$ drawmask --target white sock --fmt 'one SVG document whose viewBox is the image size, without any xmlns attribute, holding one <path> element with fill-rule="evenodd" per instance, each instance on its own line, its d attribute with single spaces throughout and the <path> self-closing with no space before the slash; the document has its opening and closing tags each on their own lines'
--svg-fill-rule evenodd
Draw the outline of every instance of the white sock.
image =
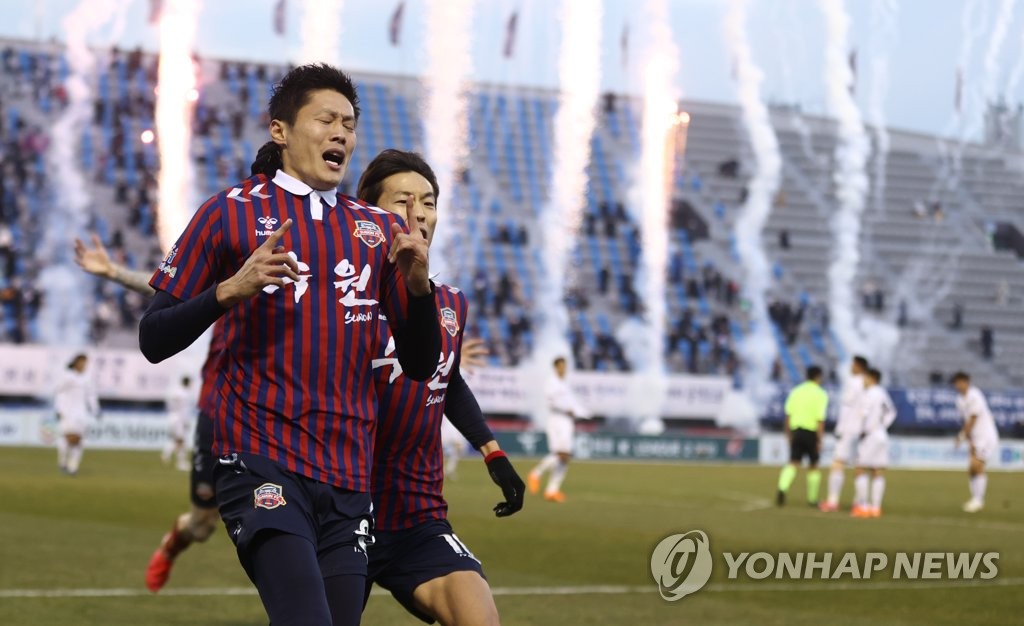
<svg viewBox="0 0 1024 626">
<path fill-rule="evenodd" d="M 176 463 L 178 470 L 187 471 L 190 469 L 188 459 L 188 454 L 189 450 L 187 446 L 181 444 L 176 451 Z"/>
<path fill-rule="evenodd" d="M 871 486 L 871 503 L 873 508 L 880 510 L 885 490 L 885 476 L 879 475 L 873 478 Z"/>
<path fill-rule="evenodd" d="M 175 450 L 176 446 L 174 440 L 168 440 L 162 449 L 161 454 L 161 461 L 165 464 L 169 462 Z"/>
<path fill-rule="evenodd" d="M 562 483 L 567 473 L 568 467 L 568 463 L 558 461 L 557 465 L 552 469 L 549 481 L 546 488 L 546 493 L 554 493 L 559 491 Z"/>
<path fill-rule="evenodd" d="M 979 502 L 984 502 L 987 485 L 987 474 L 982 473 L 975 476 L 971 477 L 969 482 L 972 499 L 976 500 Z"/>
<path fill-rule="evenodd" d="M 841 469 L 832 469 L 829 474 L 828 483 L 828 493 L 827 502 L 831 505 L 838 505 L 839 500 L 844 480 L 844 471 Z"/>
<path fill-rule="evenodd" d="M 859 506 L 866 506 L 868 500 L 869 478 L 867 474 L 861 474 L 856 477 L 854 483 L 855 490 L 854 499 L 854 505 Z"/>
<path fill-rule="evenodd" d="M 78 471 L 83 453 L 83 446 L 79 444 L 68 447 L 67 470 L 71 473 L 75 473 Z"/>
<path fill-rule="evenodd" d="M 459 460 L 459 456 L 455 447 L 451 447 L 446 452 L 444 457 L 445 463 L 444 471 L 447 476 L 455 473 Z"/>
<path fill-rule="evenodd" d="M 559 464 L 559 456 L 553 453 L 547 455 L 530 473 L 535 476 L 539 476 L 548 471 L 553 469 Z"/>
<path fill-rule="evenodd" d="M 68 442 L 63 436 L 59 436 L 56 443 L 58 456 L 58 466 L 61 468 L 66 468 L 67 464 Z"/>
</svg>

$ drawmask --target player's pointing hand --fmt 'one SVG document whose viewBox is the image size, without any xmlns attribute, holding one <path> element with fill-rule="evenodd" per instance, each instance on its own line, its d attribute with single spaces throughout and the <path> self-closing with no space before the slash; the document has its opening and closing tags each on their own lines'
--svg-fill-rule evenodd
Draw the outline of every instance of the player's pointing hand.
<svg viewBox="0 0 1024 626">
<path fill-rule="evenodd" d="M 428 242 L 426 237 L 420 229 L 416 228 L 410 234 L 404 231 L 399 224 L 393 223 L 391 227 L 392 243 L 388 256 L 388 260 L 396 264 L 407 285 L 409 292 L 416 296 L 421 296 L 430 294 Z"/>
<path fill-rule="evenodd" d="M 270 285 L 283 286 L 286 278 L 294 282 L 299 282 L 299 268 L 297 262 L 280 243 L 283 236 L 293 224 L 293 220 L 289 218 L 258 247 L 253 252 L 235 275 L 218 285 L 217 290 L 217 300 L 223 307 L 229 307 L 257 294 L 265 287 Z"/>
</svg>

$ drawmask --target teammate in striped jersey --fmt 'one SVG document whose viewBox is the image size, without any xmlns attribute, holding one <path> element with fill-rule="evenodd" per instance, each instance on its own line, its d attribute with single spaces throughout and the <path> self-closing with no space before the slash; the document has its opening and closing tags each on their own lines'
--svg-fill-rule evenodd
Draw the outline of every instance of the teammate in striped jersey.
<svg viewBox="0 0 1024 626">
<path fill-rule="evenodd" d="M 220 368 L 224 345 L 222 323 L 219 319 L 214 325 L 207 357 L 201 371 L 202 382 L 199 395 L 199 408 L 193 436 L 193 452 L 189 491 L 191 506 L 189 510 L 176 516 L 171 529 L 163 538 L 151 557 L 145 573 L 145 584 L 152 592 L 157 592 L 166 584 L 176 557 L 193 543 L 203 543 L 212 535 L 220 518 L 216 505 L 213 475 L 214 458 L 212 452 L 213 423 L 210 410 L 204 404 L 212 397 L 217 372 Z M 93 248 L 77 239 L 75 243 L 75 261 L 84 271 L 99 277 L 114 282 L 145 296 L 151 296 L 156 292 L 148 283 L 152 273 L 131 270 L 113 261 L 95 233 L 92 238 Z"/>
<path fill-rule="evenodd" d="M 272 623 L 358 624 L 366 573 L 365 548 L 370 534 L 371 514 L 369 479 L 373 426 L 377 410 L 371 366 L 378 335 L 378 314 L 384 312 L 396 340 L 396 357 L 409 377 L 425 381 L 433 376 L 440 353 L 440 334 L 434 290 L 428 276 L 427 241 L 417 228 L 409 234 L 402 219 L 336 192 L 355 146 L 359 110 L 356 89 L 348 76 L 328 65 L 306 65 L 291 70 L 275 88 L 269 104 L 271 142 L 262 147 L 256 161 L 261 173 L 215 195 L 198 210 L 150 282 L 158 291 L 140 326 L 140 349 L 154 363 L 182 350 L 221 316 L 226 348 L 211 404 L 215 419 L 214 452 L 222 456 L 215 472 L 218 506 L 244 569 L 256 586 Z"/>
<path fill-rule="evenodd" d="M 964 424 L 956 439 L 957 446 L 964 441 L 968 442 L 970 456 L 968 469 L 971 498 L 963 506 L 964 512 L 975 513 L 984 508 L 984 501 L 987 485 L 986 463 L 993 459 L 999 448 L 999 439 L 996 424 L 983 393 L 976 387 L 972 385 L 969 375 L 964 372 L 957 372 L 951 380 L 957 392 L 956 406 L 963 420 Z"/>
<path fill-rule="evenodd" d="M 455 287 L 438 284 L 435 291 L 443 345 L 433 377 L 426 383 L 409 379 L 394 356 L 394 340 L 387 324 L 381 321 L 379 355 L 373 362 L 379 405 L 372 480 L 376 520 L 375 543 L 370 550 L 366 598 L 374 582 L 387 589 L 410 613 L 431 624 L 484 626 L 498 623 L 498 613 L 478 560 L 453 531 L 447 519 L 447 505 L 442 495 L 443 467 L 441 427 L 445 412 L 453 424 L 483 455 L 493 481 L 501 487 L 506 500 L 494 508 L 499 517 L 513 514 L 522 507 L 524 485 L 486 425 L 479 406 L 460 373 L 461 360 L 468 346 L 462 342 L 469 308 L 465 294 Z M 428 241 L 432 239 L 437 219 L 438 182 L 430 166 L 414 153 L 386 149 L 369 164 L 358 184 L 359 198 L 403 216 L 411 228 L 419 228 Z"/>
</svg>

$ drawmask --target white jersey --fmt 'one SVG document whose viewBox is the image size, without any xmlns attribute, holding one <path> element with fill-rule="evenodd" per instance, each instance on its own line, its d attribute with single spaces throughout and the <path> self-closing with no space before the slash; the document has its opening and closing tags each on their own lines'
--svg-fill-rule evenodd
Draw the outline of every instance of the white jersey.
<svg viewBox="0 0 1024 626">
<path fill-rule="evenodd" d="M 971 386 L 965 395 L 958 395 L 956 399 L 956 405 L 965 423 L 972 416 L 977 416 L 969 436 L 970 441 L 976 445 L 998 441 L 998 433 L 995 422 L 983 393 L 977 387 Z"/>
<path fill-rule="evenodd" d="M 859 374 L 849 376 L 842 389 L 840 406 L 836 425 L 834 431 L 837 436 L 858 436 L 862 419 L 860 405 L 865 392 L 864 376 Z"/>
<path fill-rule="evenodd" d="M 184 439 L 188 432 L 189 426 L 195 418 L 198 408 L 198 398 L 196 388 L 192 386 L 186 387 L 179 383 L 174 383 L 171 387 L 165 400 L 168 416 L 169 429 L 172 436 L 177 439 Z"/>
<path fill-rule="evenodd" d="M 880 385 L 875 385 L 865 390 L 860 402 L 862 419 L 860 432 L 865 435 L 881 432 L 887 432 L 897 416 L 894 404 L 885 388 Z"/>
<path fill-rule="evenodd" d="M 99 411 L 98 399 L 91 381 L 84 372 L 80 373 L 74 370 L 67 370 L 63 374 L 55 392 L 54 407 L 60 418 L 60 430 L 65 433 L 83 433 L 90 418 L 98 415 Z"/>
<path fill-rule="evenodd" d="M 549 384 L 547 399 L 549 417 L 554 416 L 565 416 L 576 419 L 589 419 L 591 413 L 579 401 L 566 380 L 556 376 Z"/>
</svg>

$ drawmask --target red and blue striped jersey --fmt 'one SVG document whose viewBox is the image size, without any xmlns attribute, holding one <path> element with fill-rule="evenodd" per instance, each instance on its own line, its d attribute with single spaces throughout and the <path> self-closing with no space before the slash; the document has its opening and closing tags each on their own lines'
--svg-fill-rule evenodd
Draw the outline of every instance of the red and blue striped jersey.
<svg viewBox="0 0 1024 626">
<path fill-rule="evenodd" d="M 393 222 L 405 226 L 400 218 L 347 196 L 312 193 L 298 196 L 280 185 L 293 186 L 279 174 L 273 181 L 260 174 L 216 195 L 202 205 L 151 280 L 151 286 L 184 301 L 236 273 L 255 249 L 289 217 L 295 222 L 280 244 L 294 254 L 300 269 L 300 280 L 280 286 L 266 286 L 261 293 L 232 307 L 222 318 L 224 350 L 213 394 L 203 405 L 211 409 L 215 424 L 213 453 L 221 455 L 239 451 L 268 458 L 301 475 L 353 491 L 368 491 L 374 427 L 377 410 L 371 365 L 378 339 L 378 315 L 383 312 L 394 326 L 404 325 L 408 302 L 406 288 L 395 265 L 387 261 Z"/>
<path fill-rule="evenodd" d="M 213 416 L 213 405 L 211 401 L 217 388 L 217 375 L 222 366 L 226 344 L 223 332 L 223 317 L 214 323 L 211 333 L 211 340 L 208 350 L 207 357 L 201 369 L 201 385 L 198 404 L 201 411 L 208 416 Z"/>
<path fill-rule="evenodd" d="M 441 431 L 448 381 L 459 357 L 468 310 L 468 301 L 464 294 L 454 287 L 436 284 L 435 295 L 441 330 L 441 355 L 433 378 L 426 382 L 417 382 L 404 375 L 395 355 L 395 343 L 386 320 L 379 323 L 381 353 L 373 362 L 374 378 L 379 402 L 372 475 L 372 490 L 375 513 L 375 527 L 383 531 L 401 530 L 431 519 L 446 519 L 447 505 L 442 495 L 443 479 L 443 463 Z"/>
</svg>

